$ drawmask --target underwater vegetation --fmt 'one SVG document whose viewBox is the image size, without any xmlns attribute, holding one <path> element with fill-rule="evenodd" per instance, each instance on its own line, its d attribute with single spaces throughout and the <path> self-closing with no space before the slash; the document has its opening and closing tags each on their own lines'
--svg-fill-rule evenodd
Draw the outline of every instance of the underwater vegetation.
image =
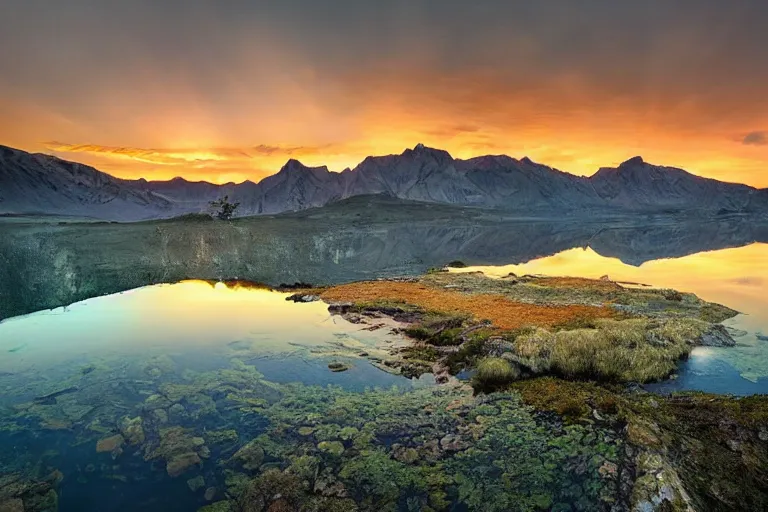
<svg viewBox="0 0 768 512">
<path fill-rule="evenodd" d="M 556 505 L 562 510 L 608 510 L 617 499 L 617 479 L 599 471 L 606 464 L 617 465 L 623 442 L 613 425 L 568 425 L 556 417 L 538 414 L 513 392 L 474 396 L 468 385 L 447 386 L 410 390 L 394 388 L 352 392 L 339 388 L 273 383 L 237 358 L 226 368 L 205 372 L 176 371 L 161 358 L 134 362 L 139 374 L 126 373 L 122 387 L 103 386 L 98 393 L 115 408 L 100 407 L 60 425 L 53 420 L 91 400 L 93 395 L 77 392 L 60 395 L 53 402 L 17 404 L 13 413 L 0 418 L 0 427 L 17 440 L 56 428 L 71 448 L 84 452 L 73 473 L 64 473 L 69 482 L 109 480 L 129 487 L 149 478 L 159 482 L 181 480 L 203 510 L 448 510 L 461 504 L 475 510 L 546 510 Z M 13 449 L 2 452 L 2 467 L 28 473 L 26 479 L 43 479 L 41 463 L 29 467 L 25 461 L 40 458 L 41 453 L 13 453 Z M 9 483 L 0 486 L 2 498 L 29 500 Z M 50 453 L 40 459 L 45 467 L 62 462 L 71 455 Z M 142 390 L 137 394 L 125 393 L 130 384 Z M 104 364 L 89 375 L 108 371 Z M 24 500 L 25 510 L 48 510 L 30 507 Z"/>
<path fill-rule="evenodd" d="M 514 276 L 495 281 L 481 275 L 438 272 L 414 280 L 380 281 L 325 289 L 299 290 L 293 300 L 322 300 L 361 330 L 394 330 L 386 351 L 338 338 L 331 349 L 312 347 L 316 367 L 335 379 L 349 377 L 365 358 L 380 369 L 414 378 L 428 372 L 439 385 L 368 388 L 364 390 L 271 381 L 252 364 L 261 354 L 248 343 L 230 343 L 197 370 L 186 364 L 189 353 L 164 353 L 86 360 L 80 365 L 62 365 L 51 379 L 30 373 L 2 377 L 8 391 L 0 409 L 0 511 L 78 510 L 71 500 L 82 488 L 105 488 L 104 499 L 128 499 L 133 508 L 244 512 L 319 511 L 618 511 L 759 510 L 768 509 L 768 397 L 739 398 L 693 393 L 663 396 L 646 392 L 634 383 L 667 377 L 695 345 L 732 344 L 728 331 L 716 322 L 734 315 L 733 310 L 673 291 L 626 288 L 609 281 Z M 521 314 L 501 324 L 495 319 L 513 312 Z"/>
</svg>

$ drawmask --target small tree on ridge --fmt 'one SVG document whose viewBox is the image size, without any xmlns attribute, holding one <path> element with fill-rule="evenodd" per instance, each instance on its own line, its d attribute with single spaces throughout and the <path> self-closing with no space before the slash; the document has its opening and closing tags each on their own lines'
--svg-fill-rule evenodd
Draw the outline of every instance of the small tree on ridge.
<svg viewBox="0 0 768 512">
<path fill-rule="evenodd" d="M 235 203 L 230 203 L 226 194 L 223 198 L 209 203 L 211 208 L 214 210 L 214 214 L 218 219 L 223 220 L 228 220 L 232 218 L 236 209 L 237 209 L 240 204 L 239 202 Z"/>
</svg>

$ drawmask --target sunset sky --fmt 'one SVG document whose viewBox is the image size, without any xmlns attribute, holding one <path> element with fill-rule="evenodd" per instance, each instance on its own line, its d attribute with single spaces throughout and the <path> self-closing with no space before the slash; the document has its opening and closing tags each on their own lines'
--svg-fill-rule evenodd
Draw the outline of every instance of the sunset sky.
<svg viewBox="0 0 768 512">
<path fill-rule="evenodd" d="M 639 154 L 652 163 L 677 166 L 705 176 L 768 188 L 768 2 L 764 0 L 540 0 L 536 1 L 438 0 L 249 0 L 66 0 L 4 0 L 0 14 L 0 144 L 81 161 L 123 178 L 169 179 L 175 176 L 216 182 L 256 180 L 275 172 L 290 158 L 336 170 L 354 166 L 367 155 L 397 153 L 420 142 L 447 150 L 457 157 L 505 153 L 585 176 Z"/>
</svg>

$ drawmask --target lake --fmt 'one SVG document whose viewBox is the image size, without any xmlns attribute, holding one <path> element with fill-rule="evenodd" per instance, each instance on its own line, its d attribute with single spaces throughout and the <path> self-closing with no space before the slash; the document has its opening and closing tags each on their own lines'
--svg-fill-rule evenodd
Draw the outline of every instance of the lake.
<svg viewBox="0 0 768 512">
<path fill-rule="evenodd" d="M 658 230 L 680 235 L 665 247 L 645 229 L 549 223 L 443 227 L 423 224 L 317 230 L 303 223 L 305 232 L 277 239 L 246 234 L 206 241 L 197 233 L 143 225 L 130 226 L 138 247 L 123 246 L 115 227 L 14 227 L 0 242 L 4 280 L 0 281 L 0 305 L 6 318 L 0 325 L 0 475 L 49 475 L 39 482 L 26 484 L 24 500 L 38 510 L 52 510 L 50 489 L 56 482 L 58 510 L 230 510 L 231 498 L 247 491 L 255 474 L 260 492 L 314 491 L 313 510 L 351 510 L 351 499 L 367 510 L 596 510 L 609 508 L 618 482 L 604 477 L 607 468 L 615 468 L 624 449 L 620 424 L 573 424 L 535 413 L 510 392 L 475 396 L 467 385 L 436 386 L 430 374 L 414 380 L 388 372 L 384 361 L 391 347 L 408 342 L 388 327 L 370 330 L 331 314 L 323 302 L 294 303 L 283 293 L 245 282 L 217 282 L 216 277 L 250 279 L 274 284 L 297 281 L 329 282 L 418 273 L 456 258 L 475 265 L 458 271 L 481 270 L 490 276 L 536 274 L 609 278 L 627 285 L 675 288 L 736 309 L 742 314 L 726 322 L 737 342 L 736 348 L 697 347 L 672 379 L 645 386 L 656 393 L 697 390 L 744 395 L 768 392 L 768 296 L 768 243 L 747 243 L 751 235 L 729 222 L 692 228 L 693 245 L 678 224 L 659 223 Z M 269 471 L 288 467 L 279 478 Z M 471 432 L 472 450 L 463 444 Z M 43 305 L 65 305 L 40 311 Z"/>
</svg>

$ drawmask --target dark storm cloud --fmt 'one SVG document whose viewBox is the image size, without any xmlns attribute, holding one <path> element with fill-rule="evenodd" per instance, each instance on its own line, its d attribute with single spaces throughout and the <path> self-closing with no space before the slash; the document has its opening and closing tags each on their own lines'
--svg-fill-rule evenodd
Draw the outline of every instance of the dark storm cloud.
<svg viewBox="0 0 768 512">
<path fill-rule="evenodd" d="M 748 145 L 768 145 L 768 131 L 755 131 L 747 134 L 743 139 L 743 144 Z"/>
<path fill-rule="evenodd" d="M 164 74 L 195 82 L 195 86 L 214 99 L 218 85 L 234 76 L 241 54 L 269 48 L 299 56 L 324 77 L 366 70 L 386 74 L 421 66 L 437 73 L 489 71 L 511 87 L 534 86 L 537 80 L 575 74 L 614 95 L 642 93 L 651 86 L 666 87 L 670 93 L 710 93 L 765 84 L 768 41 L 768 2 L 761 0 L 696 0 L 592 1 L 553 0 L 531 1 L 398 0 L 385 2 L 352 0 L 214 1 L 177 0 L 104 2 L 100 0 L 57 2 L 33 0 L 6 0 L 0 22 L 0 45 L 7 50 L 0 57 L 4 85 L 29 86 L 53 96 L 67 96 L 117 78 L 136 79 L 151 66 L 164 66 Z M 252 65 L 258 70 L 259 58 Z"/>
</svg>

